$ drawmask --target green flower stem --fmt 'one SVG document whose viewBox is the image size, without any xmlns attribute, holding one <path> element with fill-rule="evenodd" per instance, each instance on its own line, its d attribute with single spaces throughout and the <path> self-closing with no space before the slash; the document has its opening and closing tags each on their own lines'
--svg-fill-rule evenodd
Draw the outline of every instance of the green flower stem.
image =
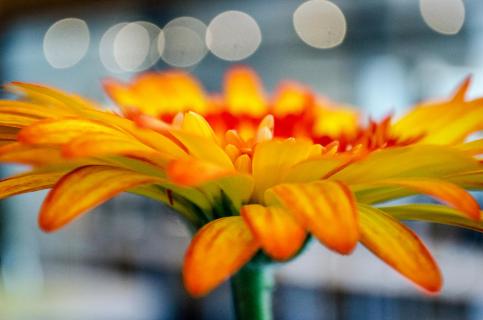
<svg viewBox="0 0 483 320">
<path fill-rule="evenodd" d="M 262 263 L 255 263 L 251 262 L 244 267 L 231 279 L 232 292 L 235 310 L 237 320 L 272 320 L 272 302 L 273 276 L 271 272 L 270 267 Z"/>
</svg>

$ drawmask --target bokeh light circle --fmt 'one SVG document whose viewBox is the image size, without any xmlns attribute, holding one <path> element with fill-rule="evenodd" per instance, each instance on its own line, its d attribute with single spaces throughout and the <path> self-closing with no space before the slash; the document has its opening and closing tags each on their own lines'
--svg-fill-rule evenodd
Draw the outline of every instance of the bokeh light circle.
<svg viewBox="0 0 483 320">
<path fill-rule="evenodd" d="M 133 22 L 125 25 L 119 30 L 114 38 L 113 47 L 113 51 L 114 59 L 117 64 L 122 70 L 131 72 L 132 71 L 138 71 L 148 56 L 151 44 L 149 33 L 141 24 Z"/>
<path fill-rule="evenodd" d="M 439 33 L 447 35 L 453 35 L 458 33 L 461 29 L 465 20 L 465 7 L 462 0 L 420 0 L 420 11 L 424 21 L 430 28 Z"/>
<path fill-rule="evenodd" d="M 310 0 L 300 5 L 293 14 L 293 25 L 298 36 L 307 44 L 313 47 L 321 49 L 326 49 L 335 47 L 342 43 L 345 37 L 347 29 L 346 19 L 340 8 L 330 1 L 322 0 Z"/>
<path fill-rule="evenodd" d="M 206 34 L 206 42 L 207 46 L 213 54 L 222 59 L 230 61 L 235 61 L 245 59 L 254 53 L 260 45 L 262 38 L 261 31 L 257 23 L 252 17 L 245 13 L 240 11 L 226 11 L 214 17 L 208 26 Z"/>
<path fill-rule="evenodd" d="M 86 21 L 76 18 L 67 18 L 55 22 L 47 31 L 43 40 L 43 50 L 45 58 L 50 65 L 55 68 L 68 68 L 77 64 L 86 54 L 90 43 L 90 33 Z"/>
<path fill-rule="evenodd" d="M 158 49 L 162 54 L 162 59 L 167 63 L 176 67 L 189 67 L 198 63 L 203 59 L 207 52 L 207 49 L 204 41 L 206 32 L 206 25 L 201 21 L 192 17 L 179 17 L 167 23 L 163 30 L 163 38 L 158 38 Z"/>
</svg>

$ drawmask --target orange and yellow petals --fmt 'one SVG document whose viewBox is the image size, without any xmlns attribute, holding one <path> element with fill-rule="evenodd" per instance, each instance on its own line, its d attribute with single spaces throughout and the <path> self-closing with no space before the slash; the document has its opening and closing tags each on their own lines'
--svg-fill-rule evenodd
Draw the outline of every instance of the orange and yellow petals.
<svg viewBox="0 0 483 320">
<path fill-rule="evenodd" d="M 34 166 L 38 166 L 59 163 L 65 161 L 62 156 L 59 149 L 54 148 L 47 146 L 35 146 L 22 144 L 14 142 L 1 146 L 0 147 L 0 162 L 5 163 L 18 163 L 30 165 Z"/>
<path fill-rule="evenodd" d="M 216 142 L 211 139 L 196 135 L 180 130 L 172 130 L 170 132 L 179 143 L 187 150 L 190 155 L 203 161 L 211 162 L 220 166 L 224 168 L 231 169 L 233 168 L 233 164 L 230 158 L 225 152 L 221 146 Z"/>
<path fill-rule="evenodd" d="M 438 292 L 442 286 L 442 275 L 436 263 L 428 250 L 415 233 L 392 217 L 378 209 L 367 206 L 359 206 L 361 233 L 361 241 L 365 246 L 386 263 L 406 277 L 429 292 Z"/>
<path fill-rule="evenodd" d="M 130 90 L 129 86 L 112 79 L 107 79 L 102 82 L 104 90 L 117 105 L 122 108 L 124 112 L 129 112 L 131 108 L 142 110 L 139 106 L 142 101 Z M 153 110 L 149 110 L 146 106 L 143 111 L 147 114 L 157 115 Z"/>
<path fill-rule="evenodd" d="M 30 144 L 63 144 L 68 142 L 73 139 L 88 133 L 98 133 L 116 135 L 122 135 L 121 132 L 100 122 L 79 118 L 65 118 L 67 119 L 51 120 L 43 120 L 22 129 L 18 135 L 18 140 L 23 143 Z"/>
<path fill-rule="evenodd" d="M 161 165 L 167 162 L 166 156 L 143 144 L 134 139 L 118 135 L 89 133 L 78 137 L 71 140 L 62 146 L 62 155 L 67 158 L 92 157 L 111 155 L 121 155 L 130 156 L 134 158 L 138 158 Z"/>
<path fill-rule="evenodd" d="M 17 141 L 17 136 L 20 129 L 19 128 L 4 126 L 0 125 L 0 146 L 10 144 Z"/>
<path fill-rule="evenodd" d="M 169 179 L 176 184 L 184 186 L 198 186 L 204 183 L 235 173 L 235 171 L 224 168 L 212 163 L 200 160 L 190 157 L 186 157 L 170 161 L 167 167 L 167 174 Z"/>
<path fill-rule="evenodd" d="M 194 112 L 189 112 L 185 113 L 181 125 L 181 129 L 186 132 L 216 141 L 216 137 L 214 132 L 209 123 L 200 115 Z"/>
<path fill-rule="evenodd" d="M 447 176 L 446 179 L 451 182 L 459 185 L 465 188 L 470 189 L 479 190 L 483 189 L 483 168 L 478 170 L 468 171 L 455 174 Z"/>
<path fill-rule="evenodd" d="M 329 248 L 343 254 L 348 254 L 354 249 L 359 239 L 359 230 L 358 215 L 354 197 L 348 187 L 339 182 L 323 180 L 324 181 L 302 184 L 286 184 L 278 185 L 270 189 L 267 194 L 267 203 L 279 202 L 295 217 L 300 224 L 306 228 L 325 245 Z"/>
<path fill-rule="evenodd" d="M 338 155 L 336 156 L 320 156 L 306 160 L 295 165 L 290 169 L 288 171 L 284 179 L 285 182 L 310 182 L 322 179 L 331 175 L 338 170 L 349 164 L 353 157 L 346 155 Z"/>
<path fill-rule="evenodd" d="M 99 107 L 91 102 L 79 96 L 73 94 L 69 94 L 57 89 L 44 85 L 30 83 L 16 82 L 11 82 L 4 87 L 13 92 L 23 94 L 30 101 L 34 103 L 43 105 L 48 108 L 55 108 L 56 112 L 62 110 L 68 112 L 76 112 L 96 109 Z"/>
<path fill-rule="evenodd" d="M 267 112 L 267 103 L 265 99 L 263 89 L 260 81 L 255 72 L 250 69 L 242 67 L 236 67 L 238 68 L 233 68 L 227 72 L 224 85 L 225 102 L 229 112 L 235 115 L 243 115 L 243 114 L 257 117 L 261 116 Z"/>
<path fill-rule="evenodd" d="M 187 155 L 187 150 L 169 131 L 175 129 L 168 124 L 158 119 L 142 114 L 135 114 L 131 120 L 124 119 L 120 117 L 114 117 L 119 120 L 117 124 L 117 126 L 140 142 L 152 148 L 175 157 L 182 157 Z M 106 123 L 112 123 L 108 119 Z"/>
<path fill-rule="evenodd" d="M 410 204 L 408 205 L 402 205 L 387 207 L 380 207 L 379 209 L 389 214 L 393 217 L 399 220 L 413 220 L 444 224 L 454 226 L 470 229 L 483 233 L 483 220 L 475 221 L 462 216 L 459 211 L 442 205 L 426 204 Z"/>
<path fill-rule="evenodd" d="M 263 249 L 268 255 L 277 260 L 286 260 L 292 257 L 299 251 L 303 244 L 306 237 L 306 232 L 304 228 L 300 226 L 293 216 L 289 212 L 282 208 L 274 207 L 266 207 L 254 204 L 241 207 L 241 214 L 247 224 L 254 235 L 259 241 Z"/>
<path fill-rule="evenodd" d="M 469 85 L 469 77 L 463 83 L 453 98 L 447 101 L 424 103 L 415 107 L 395 123 L 391 130 L 397 135 L 403 137 L 418 135 L 423 134 L 424 136 L 421 142 L 431 144 L 455 144 L 463 142 L 466 137 L 472 133 L 483 129 L 483 99 L 478 99 L 470 101 L 465 101 L 465 95 Z"/>
<path fill-rule="evenodd" d="M 312 131 L 315 137 L 320 137 L 327 136 L 333 138 L 343 137 L 348 138 L 355 136 L 356 132 L 359 127 L 358 123 L 359 121 L 359 115 L 356 110 L 345 107 L 337 107 L 317 106 L 314 110 L 314 122 Z"/>
<path fill-rule="evenodd" d="M 122 84 L 112 80 L 108 80 L 104 82 L 104 86 L 107 92 L 115 102 L 128 111 L 132 108 L 136 109 L 147 115 L 158 116 L 165 114 L 174 114 L 185 111 L 205 112 L 207 107 L 207 101 L 204 93 L 198 82 L 188 74 L 180 71 L 173 71 L 162 73 L 146 73 L 139 76 L 130 84 Z"/>
<path fill-rule="evenodd" d="M 238 171 L 242 173 L 249 174 L 251 174 L 252 168 L 252 161 L 250 157 L 246 154 L 243 154 L 236 158 L 235 163 L 234 161 L 235 169 Z"/>
<path fill-rule="evenodd" d="M 15 195 L 25 193 L 46 189 L 51 188 L 66 172 L 62 170 L 60 171 L 33 171 L 11 177 L 0 181 L 0 199 L 1 199 Z"/>
<path fill-rule="evenodd" d="M 313 93 L 308 89 L 296 83 L 286 82 L 281 84 L 273 98 L 271 112 L 277 117 L 284 117 L 290 115 L 296 114 L 300 114 L 307 110 L 309 106 L 313 105 L 315 97 Z"/>
<path fill-rule="evenodd" d="M 364 158 L 352 163 L 332 176 L 331 179 L 343 181 L 351 185 L 369 183 L 385 179 L 409 177 L 414 178 L 438 178 L 458 173 L 472 171 L 481 169 L 480 164 L 474 158 L 463 152 L 447 146 L 423 145 L 415 145 L 411 146 L 385 149 L 370 153 Z"/>
<path fill-rule="evenodd" d="M 50 109 L 44 106 L 25 102 L 4 100 L 0 102 L 0 126 L 18 128 L 22 128 L 42 119 L 55 118 L 68 115 L 70 114 L 59 110 Z"/>
<path fill-rule="evenodd" d="M 232 216 L 215 220 L 204 226 L 194 237 L 186 253 L 183 269 L 183 276 L 186 289 L 192 296 L 202 296 L 208 293 L 237 271 L 252 258 L 259 248 L 259 244 L 241 217 L 237 216 Z"/>
<path fill-rule="evenodd" d="M 1 126 L 18 128 L 22 128 L 30 125 L 35 122 L 39 120 L 39 118 L 28 115 L 15 113 L 3 112 L 0 109 L 0 124 Z"/>
<path fill-rule="evenodd" d="M 266 115 L 260 122 L 257 129 L 255 136 L 255 143 L 260 143 L 260 142 L 272 140 L 274 136 L 274 119 L 273 115 Z"/>
<path fill-rule="evenodd" d="M 224 148 L 225 153 L 229 156 L 232 161 L 235 162 L 237 158 L 241 155 L 241 150 L 240 152 L 239 148 L 232 144 L 227 144 Z"/>
<path fill-rule="evenodd" d="M 384 181 L 384 184 L 400 186 L 411 189 L 424 194 L 429 195 L 447 204 L 460 211 L 468 217 L 477 221 L 480 219 L 480 209 L 478 203 L 468 192 L 456 185 L 445 181 L 425 179 L 393 179 Z"/>
<path fill-rule="evenodd" d="M 12 114 L 21 116 L 30 117 L 34 119 L 38 119 L 57 118 L 71 115 L 74 113 L 59 109 L 50 108 L 46 106 L 28 102 L 12 100 L 0 100 L 0 113 L 3 117 L 3 114 Z"/>
<path fill-rule="evenodd" d="M 252 163 L 252 173 L 255 180 L 255 197 L 261 201 L 263 198 L 265 190 L 283 181 L 285 175 L 289 169 L 298 163 L 305 160 L 310 156 L 312 143 L 305 141 L 290 139 L 285 140 L 273 140 L 260 143 L 255 147 Z"/>
<path fill-rule="evenodd" d="M 483 155 L 483 139 L 480 139 L 476 140 L 457 145 L 454 147 L 469 154 L 470 155 L 478 157 Z"/>
<path fill-rule="evenodd" d="M 74 219 L 88 210 L 108 200 L 121 192 L 143 185 L 151 184 L 157 182 L 157 178 L 136 173 L 132 171 L 109 166 L 97 165 L 79 167 L 61 178 L 53 187 L 47 196 L 42 206 L 39 217 L 39 222 L 40 226 L 43 230 L 48 232 L 56 230 Z"/>
</svg>

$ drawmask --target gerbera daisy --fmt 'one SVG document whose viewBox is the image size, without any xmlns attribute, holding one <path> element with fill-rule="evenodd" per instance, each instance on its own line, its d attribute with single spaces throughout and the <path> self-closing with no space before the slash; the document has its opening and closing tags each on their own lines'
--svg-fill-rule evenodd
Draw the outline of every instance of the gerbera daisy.
<svg viewBox="0 0 483 320">
<path fill-rule="evenodd" d="M 32 165 L 31 171 L 0 181 L 0 197 L 6 197 L 21 193 L 51 188 L 39 214 L 40 227 L 46 231 L 54 231 L 96 206 L 125 191 L 142 195 L 164 203 L 184 217 L 196 232 L 186 254 L 183 270 L 185 286 L 193 296 L 205 295 L 230 276 L 238 272 L 234 282 L 235 293 L 246 299 L 240 312 L 247 317 L 267 310 L 259 298 L 261 271 L 269 261 L 285 261 L 300 252 L 308 238 L 314 237 L 331 250 L 341 254 L 350 254 L 359 241 L 390 266 L 428 292 L 438 292 L 442 284 L 441 273 L 433 258 L 417 235 L 398 220 L 414 219 L 459 226 L 482 231 L 481 213 L 477 201 L 465 190 L 482 188 L 483 165 L 479 159 L 483 148 L 482 140 L 465 143 L 466 136 L 483 129 L 483 99 L 465 100 L 468 78 L 449 101 L 420 104 L 399 120 L 389 118 L 360 126 L 358 113 L 347 107 L 334 104 L 318 96 L 305 86 L 293 83 L 283 83 L 273 96 L 266 96 L 254 71 L 240 67 L 228 71 L 223 95 L 207 95 L 193 77 L 179 71 L 142 74 L 129 85 L 110 80 L 105 83 L 107 91 L 121 109 L 121 113 L 106 111 L 90 101 L 46 86 L 23 83 L 11 83 L 6 87 L 24 97 L 19 101 L 0 101 L 1 148 L 0 161 Z M 386 206 L 377 204 L 418 193 L 427 194 L 445 205 L 421 204 Z"/>
</svg>

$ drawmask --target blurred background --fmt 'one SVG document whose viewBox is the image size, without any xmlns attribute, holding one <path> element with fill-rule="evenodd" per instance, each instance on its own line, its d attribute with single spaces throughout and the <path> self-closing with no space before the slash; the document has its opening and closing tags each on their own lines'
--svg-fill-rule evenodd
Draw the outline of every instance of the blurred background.
<svg viewBox="0 0 483 320">
<path fill-rule="evenodd" d="M 483 96 L 483 0 L 331 0 L 200 1 L 108 0 L 0 0 L 0 78 L 3 83 L 14 80 L 47 83 L 91 98 L 109 107 L 111 103 L 101 90 L 100 80 L 109 76 L 127 80 L 140 71 L 181 68 L 197 76 L 210 93 L 221 89 L 223 72 L 232 64 L 246 64 L 256 69 L 269 91 L 281 80 L 289 78 L 303 82 L 332 99 L 356 105 L 379 118 L 391 112 L 398 113 L 421 99 L 448 97 L 467 74 L 474 75 L 470 96 Z M 0 201 L 0 319 L 71 320 L 83 319 L 102 320 L 232 319 L 231 297 L 227 283 L 202 300 L 187 297 L 181 283 L 180 266 L 190 236 L 182 222 L 157 203 L 131 195 L 124 195 L 104 205 L 55 234 L 44 234 L 37 230 L 36 215 L 45 193 L 40 192 Z M 276 319 L 306 319 L 355 320 L 400 319 L 483 320 L 483 237 L 475 232 L 458 230 L 449 227 L 412 223 L 412 227 L 423 237 L 439 262 L 446 281 L 442 294 L 436 297 L 426 296 L 360 246 L 352 256 L 340 257 L 314 242 L 300 258 L 278 268 L 274 302 Z M 3 177 L 22 169 L 17 167 L 2 167 Z"/>
</svg>

